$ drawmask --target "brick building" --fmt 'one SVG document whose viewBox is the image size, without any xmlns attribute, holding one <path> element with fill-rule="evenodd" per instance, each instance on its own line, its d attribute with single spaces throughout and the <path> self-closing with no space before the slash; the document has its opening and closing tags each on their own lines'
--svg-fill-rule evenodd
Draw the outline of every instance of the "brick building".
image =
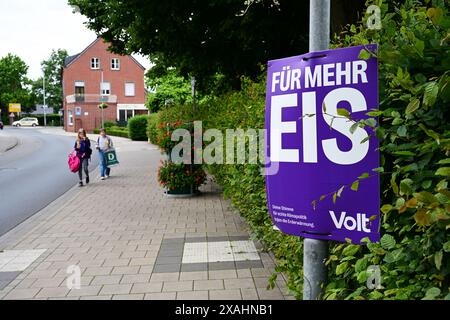
<svg viewBox="0 0 450 320">
<path fill-rule="evenodd" d="M 114 54 L 108 51 L 108 45 L 101 37 L 92 42 L 84 51 L 76 55 L 67 57 L 64 64 L 63 73 L 64 119 L 64 130 L 74 132 L 83 127 L 87 132 L 92 132 L 94 128 L 101 128 L 102 111 L 98 106 L 104 102 L 108 107 L 103 110 L 104 121 L 116 121 L 125 122 L 134 115 L 147 114 L 148 110 L 145 106 L 146 94 L 144 83 L 144 76 L 145 68 L 131 56 L 125 56 Z"/>
</svg>

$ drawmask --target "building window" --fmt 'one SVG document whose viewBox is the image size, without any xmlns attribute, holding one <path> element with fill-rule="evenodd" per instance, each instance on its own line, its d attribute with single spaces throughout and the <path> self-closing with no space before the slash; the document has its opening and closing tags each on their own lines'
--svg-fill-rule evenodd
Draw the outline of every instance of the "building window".
<svg viewBox="0 0 450 320">
<path fill-rule="evenodd" d="M 99 69 L 100 67 L 100 63 L 99 58 L 91 58 L 91 69 Z"/>
<path fill-rule="evenodd" d="M 119 58 L 112 58 L 111 61 L 111 70 L 120 70 L 120 62 Z"/>
<path fill-rule="evenodd" d="M 111 84 L 108 82 L 105 82 L 101 83 L 101 95 L 103 96 L 107 96 L 111 94 Z"/>
<path fill-rule="evenodd" d="M 135 96 L 135 83 L 130 82 L 126 82 L 128 83 L 125 83 L 125 96 Z"/>
<path fill-rule="evenodd" d="M 73 126 L 73 112 L 72 110 L 68 110 L 68 124 L 69 126 Z"/>
<path fill-rule="evenodd" d="M 76 102 L 84 102 L 85 96 L 85 85 L 83 81 L 76 81 L 75 84 L 75 96 Z"/>
</svg>

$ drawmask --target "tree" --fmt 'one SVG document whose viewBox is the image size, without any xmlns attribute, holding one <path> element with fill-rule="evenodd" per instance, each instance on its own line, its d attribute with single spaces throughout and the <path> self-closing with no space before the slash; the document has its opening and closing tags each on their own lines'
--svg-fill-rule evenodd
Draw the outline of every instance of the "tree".
<svg viewBox="0 0 450 320">
<path fill-rule="evenodd" d="M 31 94 L 30 86 L 31 82 L 26 76 L 27 75 L 28 67 L 24 61 L 19 57 L 10 53 L 1 59 L 0 60 L 0 105 L 2 112 L 2 119 L 7 123 L 8 113 L 8 107 L 9 103 L 21 103 L 23 111 L 29 111 L 35 103 Z"/>
<path fill-rule="evenodd" d="M 246 6 L 244 0 L 200 0 L 182 1 L 168 0 L 164 1 L 152 0 L 143 1 L 139 0 L 69 0 L 69 4 L 75 6 L 77 10 L 88 18 L 87 26 L 110 43 L 113 51 L 120 53 L 140 53 L 149 55 L 152 61 L 167 67 L 176 67 L 183 76 L 192 75 L 196 76 L 200 88 L 205 87 L 212 76 L 218 73 L 222 74 L 237 88 L 240 84 L 240 78 L 243 74 L 255 78 L 261 71 L 260 64 L 265 64 L 268 60 L 308 52 L 309 8 L 308 1 L 288 0 L 280 1 L 278 5 L 273 4 L 279 1 L 267 0 L 258 1 L 246 10 L 244 15 L 240 14 Z M 354 13 L 362 6 L 361 1 L 351 1 L 357 4 L 349 12 Z"/>
<path fill-rule="evenodd" d="M 62 70 L 64 63 L 64 59 L 69 55 L 65 49 L 59 49 L 57 50 L 53 50 L 49 58 L 41 62 L 42 70 L 45 76 L 46 103 L 49 107 L 53 107 L 56 113 L 62 108 L 63 104 Z M 41 77 L 34 81 L 33 80 L 32 89 L 34 95 L 39 103 L 43 104 L 43 78 Z"/>
<path fill-rule="evenodd" d="M 147 78 L 146 80 L 148 87 L 153 88 L 149 93 L 147 102 L 147 106 L 153 113 L 163 108 L 168 104 L 183 104 L 191 101 L 191 84 L 183 77 L 179 75 L 176 69 L 172 68 L 167 70 L 165 74 L 160 75 L 153 73 L 151 69 L 147 74 Z"/>
</svg>

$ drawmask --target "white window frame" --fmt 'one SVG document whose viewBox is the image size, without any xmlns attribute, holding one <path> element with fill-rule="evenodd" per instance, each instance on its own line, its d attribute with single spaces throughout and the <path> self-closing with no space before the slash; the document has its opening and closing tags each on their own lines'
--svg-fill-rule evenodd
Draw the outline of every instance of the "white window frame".
<svg viewBox="0 0 450 320">
<path fill-rule="evenodd" d="M 68 126 L 73 126 L 74 122 L 73 124 L 73 112 L 72 110 L 68 110 L 67 114 L 68 120 Z"/>
<path fill-rule="evenodd" d="M 96 57 L 92 57 L 94 58 L 91 58 L 91 69 L 94 70 L 99 70 L 100 68 L 100 59 Z"/>
<path fill-rule="evenodd" d="M 135 97 L 136 95 L 136 93 L 135 82 L 128 81 L 130 82 L 125 82 L 125 96 L 130 97 Z M 127 94 L 127 85 L 133 85 L 133 94 Z"/>
<path fill-rule="evenodd" d="M 116 71 L 120 70 L 120 59 L 118 58 L 112 58 L 111 61 L 111 70 L 116 70 Z"/>
<path fill-rule="evenodd" d="M 111 95 L 111 84 L 112 83 L 105 81 L 101 83 L 101 95 L 103 96 L 107 96 Z M 107 85 L 108 88 L 104 88 L 104 85 Z"/>
</svg>

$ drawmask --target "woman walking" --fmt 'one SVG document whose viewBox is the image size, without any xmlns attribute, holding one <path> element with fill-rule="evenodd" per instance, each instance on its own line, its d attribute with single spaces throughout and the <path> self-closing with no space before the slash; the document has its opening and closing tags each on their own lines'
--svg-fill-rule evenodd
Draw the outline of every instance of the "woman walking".
<svg viewBox="0 0 450 320">
<path fill-rule="evenodd" d="M 80 159 L 80 166 L 78 171 L 79 179 L 79 186 L 82 187 L 83 185 L 83 170 L 86 178 L 86 184 L 89 184 L 89 168 L 88 168 L 90 156 L 91 156 L 92 152 L 90 141 L 88 138 L 84 129 L 80 128 L 78 131 L 77 139 L 74 147 L 77 153 L 78 158 Z"/>
<path fill-rule="evenodd" d="M 111 139 L 106 133 L 106 129 L 102 128 L 100 131 L 100 135 L 97 140 L 97 144 L 96 147 L 99 152 L 100 164 L 100 172 L 101 180 L 104 180 L 108 178 L 110 174 L 110 169 L 107 165 L 107 161 L 105 156 L 105 152 L 109 150 L 109 149 L 113 147 L 113 144 Z"/>
</svg>

